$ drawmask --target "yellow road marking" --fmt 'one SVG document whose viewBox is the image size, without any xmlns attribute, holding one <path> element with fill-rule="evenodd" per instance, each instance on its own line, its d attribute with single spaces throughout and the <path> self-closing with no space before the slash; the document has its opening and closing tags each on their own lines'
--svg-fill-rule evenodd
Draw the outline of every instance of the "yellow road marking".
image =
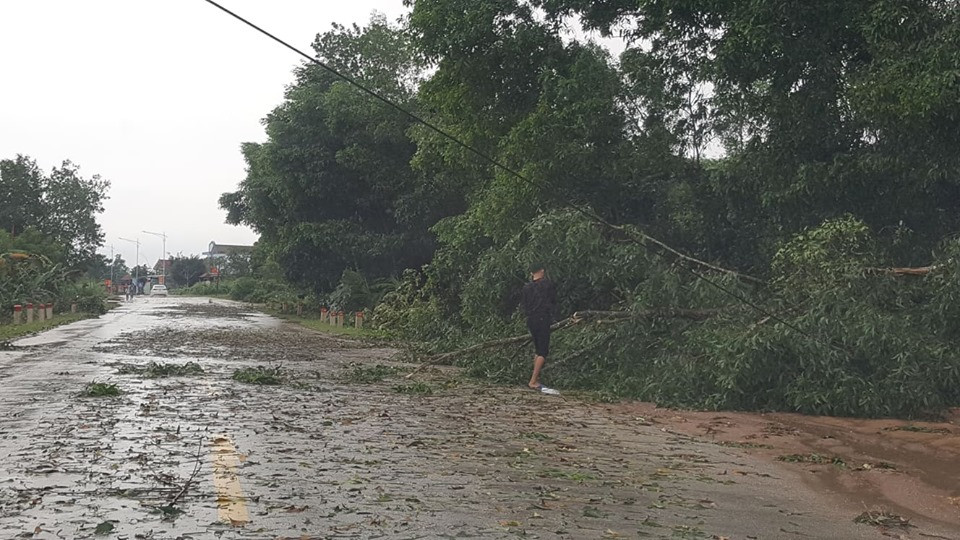
<svg viewBox="0 0 960 540">
<path fill-rule="evenodd" d="M 237 473 L 241 458 L 228 437 L 222 435 L 211 439 L 211 458 L 213 465 L 213 481 L 217 497 L 218 519 L 236 526 L 242 526 L 250 521 L 241 485 Z"/>
</svg>

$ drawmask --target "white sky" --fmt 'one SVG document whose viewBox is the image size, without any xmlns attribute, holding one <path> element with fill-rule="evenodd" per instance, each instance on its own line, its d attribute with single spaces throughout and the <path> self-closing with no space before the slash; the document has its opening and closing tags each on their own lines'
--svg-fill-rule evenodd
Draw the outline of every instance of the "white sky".
<svg viewBox="0 0 960 540">
<path fill-rule="evenodd" d="M 298 57 L 201 0 L 0 0 L 0 159 L 12 158 L 18 153 L 32 156 L 45 171 L 67 158 L 79 165 L 85 178 L 97 173 L 112 182 L 105 211 L 99 218 L 109 244 L 132 266 L 136 246 L 117 237 L 140 238 L 140 262 L 152 266 L 161 255 L 161 240 L 139 231 L 167 232 L 167 252 L 199 255 L 209 242 L 250 244 L 257 236 L 248 229 L 226 225 L 216 200 L 224 191 L 233 191 L 245 174 L 239 143 L 265 139 L 260 119 L 281 102 L 284 86 L 290 82 Z M 384 13 L 392 20 L 405 12 L 401 0 L 221 0 L 222 4 L 308 52 L 315 34 L 329 30 L 331 22 L 364 24 L 374 10 Z"/>
</svg>

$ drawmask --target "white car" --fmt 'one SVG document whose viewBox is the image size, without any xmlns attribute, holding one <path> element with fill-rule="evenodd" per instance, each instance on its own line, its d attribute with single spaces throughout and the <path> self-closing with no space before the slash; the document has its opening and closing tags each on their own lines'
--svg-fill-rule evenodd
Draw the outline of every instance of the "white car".
<svg viewBox="0 0 960 540">
<path fill-rule="evenodd" d="M 165 285 L 159 284 L 152 286 L 150 293 L 151 296 L 168 296 L 168 291 Z"/>
</svg>

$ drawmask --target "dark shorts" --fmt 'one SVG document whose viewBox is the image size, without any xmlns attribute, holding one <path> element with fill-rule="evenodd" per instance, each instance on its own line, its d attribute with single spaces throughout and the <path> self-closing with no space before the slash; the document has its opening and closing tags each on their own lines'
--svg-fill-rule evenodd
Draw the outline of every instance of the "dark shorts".
<svg viewBox="0 0 960 540">
<path fill-rule="evenodd" d="M 549 353 L 549 345 L 551 329 L 550 328 L 551 324 L 549 319 L 544 319 L 540 320 L 534 319 L 527 319 L 527 326 L 533 339 L 537 356 L 547 357 Z"/>
</svg>

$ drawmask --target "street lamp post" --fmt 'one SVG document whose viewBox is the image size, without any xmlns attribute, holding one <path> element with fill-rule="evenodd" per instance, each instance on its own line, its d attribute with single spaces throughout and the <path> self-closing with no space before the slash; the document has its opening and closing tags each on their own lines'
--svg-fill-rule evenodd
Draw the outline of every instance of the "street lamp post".
<svg viewBox="0 0 960 540">
<path fill-rule="evenodd" d="M 160 284 L 165 284 L 165 276 L 166 260 L 167 262 L 166 255 L 165 243 L 167 236 L 165 233 L 159 233 L 147 231 L 145 230 L 141 232 L 162 238 L 162 250 L 161 257 L 162 255 L 161 263 L 162 261 Z"/>
<path fill-rule="evenodd" d="M 114 247 L 111 243 L 110 247 L 111 249 L 110 273 L 111 289 L 114 285 L 114 275 L 115 261 L 116 259 L 114 253 Z"/>
<path fill-rule="evenodd" d="M 119 239 L 136 244 L 135 270 L 135 281 L 139 281 L 139 251 L 140 243 L 138 238 L 134 240 L 121 237 L 118 237 Z"/>
</svg>

